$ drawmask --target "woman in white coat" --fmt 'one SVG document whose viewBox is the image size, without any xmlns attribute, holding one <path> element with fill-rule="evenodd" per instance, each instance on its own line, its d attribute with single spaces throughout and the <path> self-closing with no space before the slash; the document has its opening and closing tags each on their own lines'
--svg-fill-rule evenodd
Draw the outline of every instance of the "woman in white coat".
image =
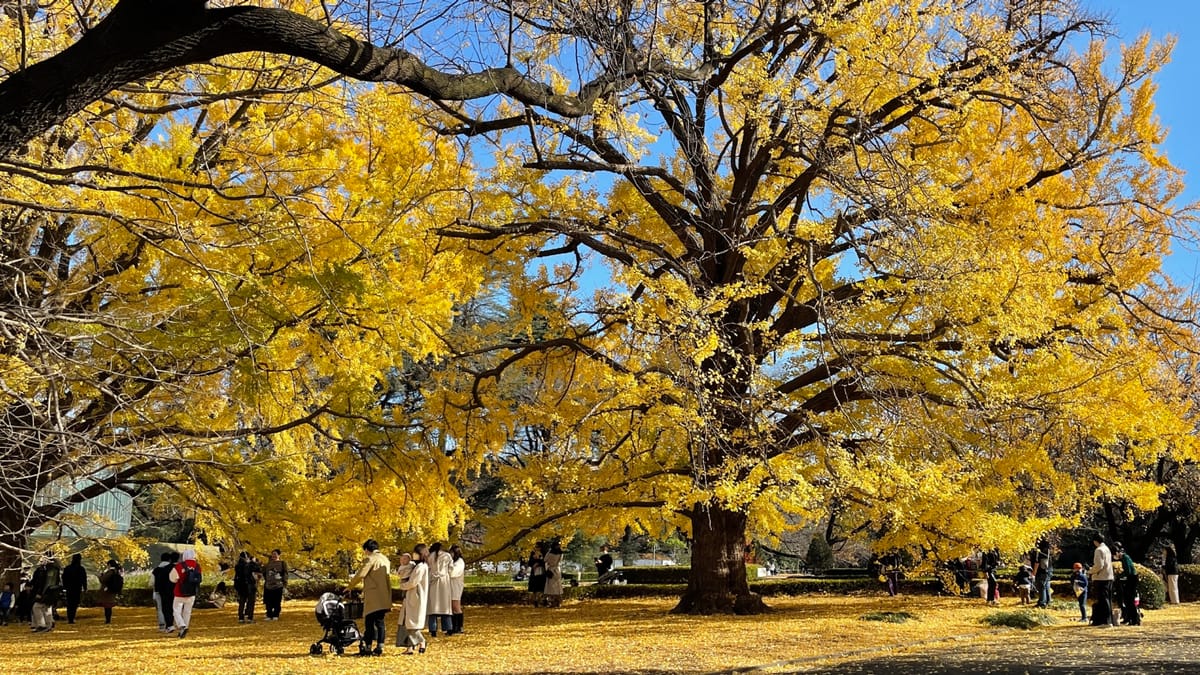
<svg viewBox="0 0 1200 675">
<path fill-rule="evenodd" d="M 428 627 L 431 636 L 437 637 L 439 620 L 443 631 L 447 634 L 452 634 L 451 618 L 452 610 L 451 599 L 450 576 L 452 562 L 450 554 L 442 550 L 442 544 L 435 543 L 430 546 L 427 562 L 429 578 Z"/>
<path fill-rule="evenodd" d="M 548 607 L 557 607 L 561 605 L 563 593 L 563 583 L 561 565 L 564 553 L 558 541 L 554 541 L 544 559 L 546 581 L 544 591 Z"/>
<path fill-rule="evenodd" d="M 426 623 L 427 603 L 429 595 L 429 570 L 426 560 L 429 554 L 428 548 L 423 544 L 419 544 L 414 547 L 412 565 L 407 578 L 401 582 L 400 589 L 405 591 L 403 606 L 404 627 L 406 632 L 406 642 L 408 647 L 404 654 L 412 654 L 415 646 L 420 654 L 426 651 L 426 640 L 422 632 Z"/>
<path fill-rule="evenodd" d="M 452 619 L 452 632 L 458 634 L 463 632 L 463 613 L 461 601 L 464 589 L 465 579 L 465 560 L 463 559 L 461 547 L 457 543 L 450 548 L 450 555 L 452 563 L 449 575 L 450 579 Z"/>
</svg>

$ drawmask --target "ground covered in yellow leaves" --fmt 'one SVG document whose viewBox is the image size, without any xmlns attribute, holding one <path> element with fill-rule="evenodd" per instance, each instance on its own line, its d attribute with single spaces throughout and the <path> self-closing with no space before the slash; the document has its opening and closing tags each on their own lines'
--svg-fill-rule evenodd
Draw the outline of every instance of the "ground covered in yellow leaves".
<svg viewBox="0 0 1200 675">
<path fill-rule="evenodd" d="M 25 626 L 0 627 L 0 637 L 5 643 L 4 672 L 122 673 L 129 672 L 209 673 L 392 672 L 405 667 L 439 673 L 708 673 L 734 670 L 765 672 L 883 672 L 867 664 L 906 663 L 909 670 L 934 658 L 965 654 L 1024 655 L 1043 662 L 1056 660 L 1055 645 L 1076 649 L 1095 638 L 1113 643 L 1110 659 L 1150 659 L 1157 640 L 1168 640 L 1174 630 L 1200 632 L 1200 606 L 1183 606 L 1148 613 L 1143 628 L 1102 630 L 1071 623 L 1073 612 L 1063 609 L 1053 611 L 1063 623 L 1029 632 L 983 626 L 979 619 L 989 611 L 977 600 L 922 597 L 831 597 L 771 598 L 772 613 L 755 617 L 682 617 L 668 614 L 672 600 L 582 601 L 551 610 L 528 607 L 467 607 L 465 635 L 432 639 L 426 655 L 404 656 L 392 646 L 382 658 L 309 657 L 308 646 L 322 635 L 309 601 L 286 602 L 282 621 L 238 625 L 233 605 L 223 610 L 196 610 L 187 638 L 166 637 L 156 631 L 150 608 L 117 608 L 114 625 L 105 626 L 99 609 L 82 609 L 77 625 L 59 624 L 51 634 L 30 634 Z M 872 612 L 908 612 L 917 618 L 900 624 L 860 619 Z M 388 615 L 389 645 L 395 640 L 396 612 Z"/>
</svg>

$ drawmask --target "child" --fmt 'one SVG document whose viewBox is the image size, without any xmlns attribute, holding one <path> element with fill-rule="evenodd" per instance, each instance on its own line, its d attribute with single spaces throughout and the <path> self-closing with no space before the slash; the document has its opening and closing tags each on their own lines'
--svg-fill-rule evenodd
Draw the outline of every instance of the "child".
<svg viewBox="0 0 1200 675">
<path fill-rule="evenodd" d="M 1078 602 L 1082 622 L 1088 622 L 1087 609 L 1088 587 L 1088 579 L 1081 563 L 1076 562 L 1073 566 L 1073 570 L 1071 578 L 1072 587 Z"/>
<path fill-rule="evenodd" d="M 0 592 L 0 625 L 7 626 L 9 614 L 11 610 L 14 598 L 13 591 L 13 585 L 10 583 L 5 583 L 2 592 Z"/>
<path fill-rule="evenodd" d="M 1017 590 L 1017 594 L 1020 598 L 1020 605 L 1028 604 L 1031 600 L 1033 584 L 1033 578 L 1031 568 L 1027 565 L 1022 564 L 1014 578 L 1014 584 Z"/>
</svg>

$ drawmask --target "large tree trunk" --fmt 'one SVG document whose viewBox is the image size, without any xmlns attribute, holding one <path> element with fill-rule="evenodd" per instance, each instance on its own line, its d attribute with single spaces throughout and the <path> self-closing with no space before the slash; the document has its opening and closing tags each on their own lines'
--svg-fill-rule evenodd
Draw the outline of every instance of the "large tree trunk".
<svg viewBox="0 0 1200 675">
<path fill-rule="evenodd" d="M 756 614 L 767 610 L 759 595 L 750 593 L 746 571 L 745 557 L 747 517 L 743 514 L 712 506 L 697 504 L 692 512 L 693 547 L 688 589 L 672 612 L 690 614 Z"/>
<path fill-rule="evenodd" d="M 26 544 L 25 537 L 21 530 L 20 521 L 10 509 L 0 508 L 0 584 L 7 582 L 13 583 L 15 589 L 21 566 L 21 559 L 20 550 L 24 549 Z"/>
</svg>

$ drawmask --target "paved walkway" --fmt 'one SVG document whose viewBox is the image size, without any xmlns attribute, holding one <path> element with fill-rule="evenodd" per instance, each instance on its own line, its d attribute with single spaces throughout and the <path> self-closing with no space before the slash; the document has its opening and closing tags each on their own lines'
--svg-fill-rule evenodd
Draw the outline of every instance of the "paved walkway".
<svg viewBox="0 0 1200 675">
<path fill-rule="evenodd" d="M 1029 631 L 1006 629 L 975 638 L 916 645 L 883 654 L 874 652 L 835 657 L 836 664 L 828 665 L 831 660 L 783 662 L 737 671 L 741 673 L 802 673 L 806 675 L 948 675 L 961 673 L 1007 675 L 1200 675 L 1200 621 L 1156 621 L 1155 612 L 1150 612 L 1142 627 L 1096 628 L 1080 624 L 1069 624 Z"/>
</svg>

